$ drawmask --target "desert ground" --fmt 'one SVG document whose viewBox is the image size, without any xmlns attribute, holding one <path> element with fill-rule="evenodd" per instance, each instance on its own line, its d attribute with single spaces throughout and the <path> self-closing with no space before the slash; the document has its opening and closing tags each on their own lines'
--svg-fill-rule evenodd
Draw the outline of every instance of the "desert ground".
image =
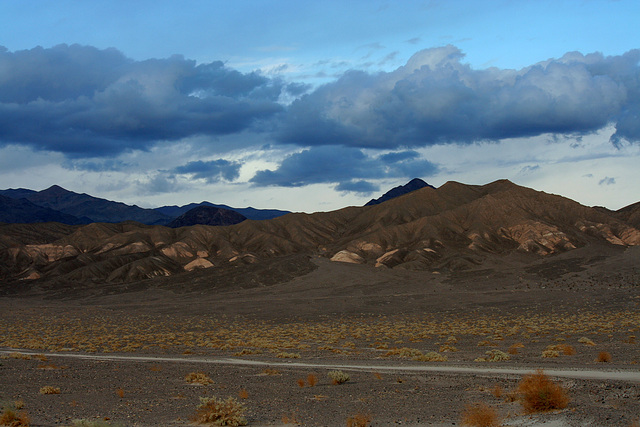
<svg viewBox="0 0 640 427">
<path fill-rule="evenodd" d="M 249 425 L 344 426 L 368 419 L 367 425 L 460 425 L 467 406 L 482 402 L 496 409 L 503 425 L 594 426 L 632 426 L 640 415 L 640 343 L 640 247 L 584 247 L 555 256 L 523 261 L 516 253 L 487 261 L 475 269 L 453 272 L 412 271 L 333 262 L 321 257 L 299 256 L 252 266 L 242 271 L 198 272 L 128 284 L 95 284 L 82 287 L 49 282 L 5 287 L 0 300 L 0 402 L 19 406 L 36 426 L 71 425 L 73 420 L 131 426 L 192 425 L 200 397 L 234 398 L 246 407 L 245 418 Z M 522 377 L 540 368 L 566 390 L 570 400 L 567 408 L 541 413 L 526 413 L 515 391 Z M 333 384 L 327 373 L 339 369 L 351 377 L 344 384 Z M 191 373 L 201 373 L 211 380 L 200 384 L 186 381 Z M 59 388 L 59 394 L 41 394 L 42 387 Z"/>
</svg>

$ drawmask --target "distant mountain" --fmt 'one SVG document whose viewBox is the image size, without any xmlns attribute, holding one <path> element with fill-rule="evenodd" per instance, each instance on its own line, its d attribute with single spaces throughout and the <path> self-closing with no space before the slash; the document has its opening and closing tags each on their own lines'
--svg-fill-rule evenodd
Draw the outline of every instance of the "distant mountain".
<svg viewBox="0 0 640 427">
<path fill-rule="evenodd" d="M 222 226 L 233 225 L 241 222 L 247 219 L 246 217 L 232 210 L 208 206 L 198 206 L 181 215 L 166 225 L 169 227 L 176 228 L 201 224 L 203 225 Z"/>
<path fill-rule="evenodd" d="M 36 205 L 24 198 L 13 198 L 0 195 L 0 222 L 9 223 L 30 223 L 53 222 L 57 222 L 70 225 L 87 224 L 92 221 L 87 218 L 78 218 L 74 216 L 66 214 L 56 210 Z"/>
<path fill-rule="evenodd" d="M 175 218 L 196 207 L 201 206 L 207 206 L 225 209 L 234 211 L 242 215 L 248 219 L 257 220 L 264 220 L 271 219 L 288 214 L 289 211 L 270 209 L 256 209 L 251 207 L 245 208 L 236 208 L 221 204 L 215 204 L 205 201 L 198 203 L 193 203 L 182 206 L 165 206 L 154 209 L 164 215 Z"/>
<path fill-rule="evenodd" d="M 95 282 L 129 282 L 184 273 L 197 269 L 220 268 L 262 263 L 277 258 L 282 260 L 292 255 L 321 256 L 332 260 L 360 263 L 374 267 L 449 272 L 487 268 L 505 262 L 532 263 L 544 257 L 553 256 L 584 248 L 597 255 L 604 247 L 615 250 L 640 245 L 640 230 L 625 220 L 635 218 L 639 204 L 614 212 L 585 206 L 566 198 L 519 186 L 505 179 L 480 186 L 449 182 L 436 189 L 429 186 L 374 206 L 349 208 L 311 214 L 295 213 L 264 221 L 246 221 L 227 227 L 195 226 L 177 229 L 133 223 L 109 224 L 63 227 L 59 224 L 6 224 L 0 226 L 0 280 L 37 279 L 81 284 Z M 597 262 L 597 258 L 587 258 L 584 262 Z"/>
<path fill-rule="evenodd" d="M 76 193 L 65 189 L 57 185 L 53 185 L 47 189 L 39 191 L 20 189 L 1 190 L 0 194 L 10 197 L 22 197 L 38 206 L 55 210 L 79 218 L 87 218 L 92 222 L 101 222 L 116 223 L 126 221 L 134 221 L 152 225 L 161 225 L 166 224 L 173 219 L 152 209 L 144 209 L 136 206 L 94 197 L 89 195 Z"/>
<path fill-rule="evenodd" d="M 365 206 L 369 206 L 379 204 L 400 196 L 401 196 L 425 187 L 435 188 L 421 179 L 417 178 L 414 178 L 405 185 L 396 187 L 390 190 L 379 198 L 377 199 L 373 199 L 366 203 Z"/>
</svg>

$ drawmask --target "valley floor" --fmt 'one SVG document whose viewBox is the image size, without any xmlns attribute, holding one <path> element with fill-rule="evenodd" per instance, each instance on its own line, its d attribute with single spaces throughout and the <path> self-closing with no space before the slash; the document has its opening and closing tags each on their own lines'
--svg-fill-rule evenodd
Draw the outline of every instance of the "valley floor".
<svg viewBox="0 0 640 427">
<path fill-rule="evenodd" d="M 0 297 L 0 402 L 22 406 L 34 425 L 70 425 L 73 419 L 102 420 L 125 426 L 190 425 L 201 397 L 235 398 L 245 406 L 248 425 L 277 425 L 340 426 L 357 415 L 369 417 L 371 425 L 459 425 L 467 405 L 482 402 L 496 409 L 505 425 L 632 426 L 640 414 L 640 386 L 638 379 L 640 356 L 640 283 L 636 269 L 638 252 L 613 254 L 604 264 L 576 261 L 579 251 L 525 268 L 486 266 L 481 270 L 448 274 L 376 269 L 315 259 L 317 270 L 286 282 L 267 286 L 238 287 L 215 292 L 174 291 L 168 284 L 118 292 L 113 286 L 95 288 L 81 297 L 34 287 L 28 294 Z M 545 371 L 566 390 L 571 400 L 567 408 L 541 414 L 526 414 L 514 393 L 524 374 L 539 368 Z M 351 376 L 345 384 L 333 385 L 327 373 L 338 368 Z M 185 377 L 202 371 L 213 382 L 203 385 L 190 384 Z M 59 394 L 41 394 L 45 385 L 60 389 Z M 173 284 L 182 290 L 190 284 L 177 281 Z"/>
</svg>

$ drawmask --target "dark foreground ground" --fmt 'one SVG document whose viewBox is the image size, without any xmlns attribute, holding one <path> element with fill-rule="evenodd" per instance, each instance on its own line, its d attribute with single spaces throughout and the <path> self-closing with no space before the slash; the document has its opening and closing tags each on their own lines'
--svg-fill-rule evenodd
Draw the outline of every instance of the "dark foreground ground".
<svg viewBox="0 0 640 427">
<path fill-rule="evenodd" d="M 20 404 L 35 425 L 70 425 L 73 419 L 104 420 L 117 425 L 188 425 L 201 396 L 234 397 L 247 407 L 246 417 L 250 425 L 346 425 L 349 416 L 368 415 L 371 425 L 459 425 L 466 405 L 481 401 L 495 408 L 506 425 L 554 425 L 631 426 L 640 414 L 640 385 L 637 380 L 640 346 L 636 338 L 640 333 L 640 251 L 614 249 L 578 250 L 523 266 L 516 257 L 487 262 L 476 270 L 451 274 L 377 269 L 313 259 L 313 271 L 282 283 L 238 282 L 236 286 L 214 286 L 207 292 L 205 275 L 155 281 L 118 290 L 118 285 L 57 288 L 44 284 L 0 298 L 0 370 L 0 401 Z M 554 379 L 566 389 L 571 401 L 566 409 L 544 414 L 527 415 L 513 393 L 523 374 L 422 372 L 401 369 L 405 367 L 442 367 L 455 366 L 491 368 L 563 369 L 629 372 L 629 379 L 580 379 L 560 377 Z M 326 365 L 358 365 L 357 369 L 342 368 L 352 377 L 343 385 L 332 385 L 327 373 L 335 368 Z M 70 354 L 101 356 L 164 357 L 168 360 L 93 360 L 73 358 Z M 184 379 L 191 372 L 204 372 L 214 382 L 206 385 L 191 385 Z M 447 361 L 416 361 L 411 358 L 433 352 Z M 60 394 L 40 394 L 45 385 L 60 388 Z M 215 364 L 203 360 L 239 360 L 246 364 Z M 509 359 L 491 363 L 491 355 L 508 355 Z M 316 386 L 309 386 L 309 374 L 317 378 Z"/>
</svg>

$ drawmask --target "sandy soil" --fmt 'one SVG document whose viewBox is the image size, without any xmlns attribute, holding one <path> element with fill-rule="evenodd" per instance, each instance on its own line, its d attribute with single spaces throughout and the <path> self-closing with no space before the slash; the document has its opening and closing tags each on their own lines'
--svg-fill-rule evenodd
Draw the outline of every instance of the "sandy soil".
<svg viewBox="0 0 640 427">
<path fill-rule="evenodd" d="M 282 283 L 276 281 L 207 290 L 205 275 L 150 282 L 120 290 L 112 285 L 92 285 L 77 292 L 42 287 L 0 298 L 0 345 L 5 352 L 0 360 L 0 401 L 22 401 L 33 425 L 69 425 L 72 419 L 104 420 L 129 426 L 188 425 L 201 396 L 235 397 L 246 406 L 249 425 L 281 425 L 340 426 L 357 413 L 369 415 L 372 425 L 459 425 L 466 404 L 484 402 L 497 409 L 505 425 L 631 426 L 640 414 L 640 385 L 637 380 L 640 345 L 635 341 L 640 329 L 640 251 L 613 249 L 609 252 L 574 251 L 524 266 L 518 259 L 507 258 L 474 271 L 446 274 L 378 269 L 314 259 L 315 270 Z M 566 389 L 572 401 L 566 409 L 544 414 L 527 415 L 512 394 L 523 375 L 517 372 L 443 372 L 410 370 L 425 367 L 444 367 L 602 371 L 604 378 L 592 379 L 559 376 L 554 379 Z M 68 354 L 165 357 L 172 360 L 136 360 L 78 359 Z M 445 362 L 419 362 L 401 352 L 403 348 L 446 356 Z M 326 373 L 338 364 L 352 377 L 346 384 L 332 385 Z M 191 372 L 205 372 L 214 382 L 207 385 L 189 385 L 184 377 Z M 500 362 L 477 361 L 495 349 L 511 358 Z M 44 386 L 60 387 L 60 394 L 44 395 L 39 390 Z M 609 379 L 609 372 L 629 372 L 629 378 Z M 208 363 L 221 358 L 247 362 L 243 364 Z M 611 355 L 608 362 L 597 361 L 603 351 Z M 307 376 L 315 375 L 319 382 L 311 388 Z M 554 358 L 541 356 L 549 350 L 558 352 Z M 50 354 L 37 358 L 25 353 Z M 10 354 L 17 349 L 26 355 Z"/>
</svg>

